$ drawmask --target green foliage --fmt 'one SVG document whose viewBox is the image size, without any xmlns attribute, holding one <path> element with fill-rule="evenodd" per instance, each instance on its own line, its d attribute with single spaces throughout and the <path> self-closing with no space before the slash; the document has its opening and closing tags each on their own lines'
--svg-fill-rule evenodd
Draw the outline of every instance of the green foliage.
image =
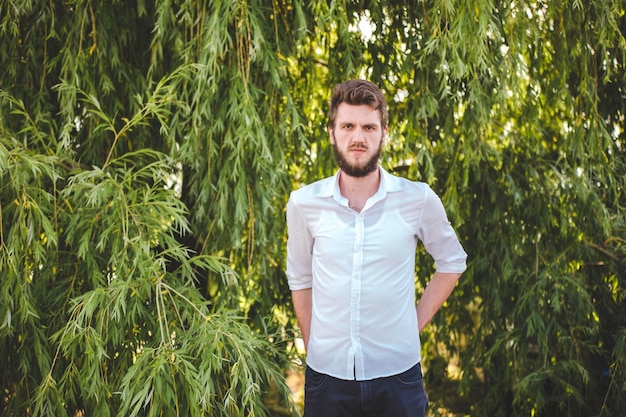
<svg viewBox="0 0 626 417">
<path fill-rule="evenodd" d="M 626 251 L 625 184 L 626 50 L 624 1 L 468 1 L 306 2 L 182 1 L 0 0 L 0 47 L 4 53 L 0 84 L 0 289 L 1 415 L 154 415 L 267 415 L 263 396 L 273 384 L 289 406 L 289 392 L 282 375 L 290 360 L 287 342 L 294 322 L 284 275 L 284 205 L 290 190 L 336 171 L 326 132 L 326 101 L 333 83 L 352 77 L 367 77 L 383 86 L 390 104 L 390 136 L 382 165 L 400 175 L 430 183 L 441 196 L 470 256 L 469 268 L 449 302 L 422 336 L 433 414 L 444 407 L 471 416 L 617 416 L 626 406 L 626 313 L 624 297 Z M 429 256 L 420 251 L 416 274 L 419 294 L 433 270 Z"/>
<path fill-rule="evenodd" d="M 218 281 L 220 298 L 238 300 L 245 298 L 227 258 L 215 254 L 199 253 L 184 244 L 182 237 L 191 235 L 189 212 L 175 187 L 180 175 L 180 157 L 162 151 L 175 148 L 172 121 L 190 116 L 189 106 L 178 98 L 176 89 L 203 67 L 185 64 L 144 91 L 129 98 L 128 117 L 111 114 L 101 96 L 83 90 L 79 85 L 63 81 L 54 87 L 60 97 L 70 99 L 72 106 L 60 108 L 58 120 L 30 114 L 25 102 L 6 90 L 0 95 L 3 116 L 0 143 L 2 233 L 0 246 L 2 283 L 0 350 L 8 356 L 2 367 L 2 415 L 110 415 L 129 416 L 152 415 L 268 415 L 264 400 L 270 386 L 276 387 L 287 405 L 290 401 L 282 370 L 287 366 L 283 338 L 269 326 L 262 332 L 254 331 L 236 308 L 206 299 L 199 281 Z M 151 133 L 166 141 L 154 147 L 135 146 Z M 257 326 L 268 322 L 262 317 L 256 320 Z"/>
</svg>

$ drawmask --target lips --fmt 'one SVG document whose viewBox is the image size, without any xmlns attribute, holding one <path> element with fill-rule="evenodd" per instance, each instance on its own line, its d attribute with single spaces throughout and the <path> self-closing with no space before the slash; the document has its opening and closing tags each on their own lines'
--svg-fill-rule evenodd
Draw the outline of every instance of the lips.
<svg viewBox="0 0 626 417">
<path fill-rule="evenodd" d="M 367 148 L 360 146 L 350 147 L 349 151 L 354 152 L 360 153 L 368 151 L 367 150 Z"/>
</svg>

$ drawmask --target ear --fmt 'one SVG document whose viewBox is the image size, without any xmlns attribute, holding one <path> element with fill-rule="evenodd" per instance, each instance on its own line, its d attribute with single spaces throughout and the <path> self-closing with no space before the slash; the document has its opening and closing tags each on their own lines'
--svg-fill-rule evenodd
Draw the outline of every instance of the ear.
<svg viewBox="0 0 626 417">
<path fill-rule="evenodd" d="M 386 128 L 383 130 L 382 145 L 386 145 L 387 142 L 388 128 Z"/>
<path fill-rule="evenodd" d="M 328 126 L 328 131 L 330 138 L 331 145 L 335 145 L 335 142 L 334 131 L 332 127 Z"/>
</svg>

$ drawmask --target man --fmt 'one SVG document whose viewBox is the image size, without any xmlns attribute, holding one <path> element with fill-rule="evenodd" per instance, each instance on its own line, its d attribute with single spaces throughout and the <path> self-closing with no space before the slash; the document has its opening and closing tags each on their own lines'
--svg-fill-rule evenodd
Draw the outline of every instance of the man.
<svg viewBox="0 0 626 417">
<path fill-rule="evenodd" d="M 446 301 L 466 266 L 466 254 L 448 220 L 440 199 L 427 185 L 390 175 L 379 166 L 379 156 L 387 135 L 387 106 L 383 94 L 375 84 L 362 80 L 351 80 L 334 87 L 330 103 L 328 129 L 339 169 L 335 175 L 292 192 L 287 207 L 288 242 L 287 247 L 287 274 L 296 314 L 307 353 L 304 417 L 341 417 L 374 416 L 385 417 L 424 416 L 428 402 L 422 381 L 419 333 Z M 418 239 L 434 259 L 436 269 L 416 307 L 414 280 L 415 256 Z"/>
</svg>

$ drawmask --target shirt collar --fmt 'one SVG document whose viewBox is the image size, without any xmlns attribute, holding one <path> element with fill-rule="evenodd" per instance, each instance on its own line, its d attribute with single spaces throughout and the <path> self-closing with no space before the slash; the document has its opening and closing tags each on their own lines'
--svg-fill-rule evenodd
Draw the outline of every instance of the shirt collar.
<svg viewBox="0 0 626 417">
<path fill-rule="evenodd" d="M 381 180 L 379 188 L 376 194 L 380 195 L 383 199 L 387 192 L 394 192 L 401 191 L 402 187 L 402 184 L 399 178 L 390 174 L 380 166 L 378 168 L 381 175 Z M 336 193 L 340 196 L 339 185 L 339 178 L 341 170 L 337 170 L 334 176 L 329 178 L 325 185 L 320 190 L 317 195 L 317 197 L 331 197 Z"/>
</svg>

